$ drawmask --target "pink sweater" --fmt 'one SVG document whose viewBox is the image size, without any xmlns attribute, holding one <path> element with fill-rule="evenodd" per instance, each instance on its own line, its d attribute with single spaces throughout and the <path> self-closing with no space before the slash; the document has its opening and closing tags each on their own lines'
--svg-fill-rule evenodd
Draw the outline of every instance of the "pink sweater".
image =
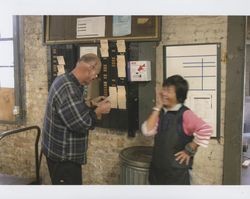
<svg viewBox="0 0 250 199">
<path fill-rule="evenodd" d="M 212 134 L 212 127 L 200 118 L 193 112 L 190 110 L 188 110 L 183 113 L 183 125 L 184 133 L 187 135 L 192 135 L 194 136 L 194 140 L 193 141 L 197 144 L 204 147 L 207 147 L 208 144 L 211 136 Z M 142 133 L 146 136 L 152 136 L 156 134 L 157 132 L 158 122 L 156 125 L 152 130 L 148 131 L 147 129 L 146 120 L 142 125 Z"/>
</svg>

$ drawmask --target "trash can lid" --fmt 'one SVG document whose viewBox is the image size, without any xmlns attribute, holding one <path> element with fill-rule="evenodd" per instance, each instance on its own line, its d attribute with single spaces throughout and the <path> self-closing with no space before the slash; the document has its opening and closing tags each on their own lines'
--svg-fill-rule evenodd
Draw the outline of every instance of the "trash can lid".
<svg viewBox="0 0 250 199">
<path fill-rule="evenodd" d="M 145 168 L 148 168 L 151 161 L 152 155 L 152 146 L 135 146 L 127 148 L 126 148 L 121 151 L 119 157 L 120 155 L 120 158 L 123 162 L 128 164 L 134 166 Z"/>
</svg>

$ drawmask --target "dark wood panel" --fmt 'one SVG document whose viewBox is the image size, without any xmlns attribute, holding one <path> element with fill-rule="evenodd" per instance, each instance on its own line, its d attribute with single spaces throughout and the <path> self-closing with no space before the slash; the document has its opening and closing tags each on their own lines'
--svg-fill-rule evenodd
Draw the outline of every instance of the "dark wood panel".
<svg viewBox="0 0 250 199">
<path fill-rule="evenodd" d="M 243 124 L 243 110 L 244 84 L 245 52 L 245 31 L 246 33 L 245 24 L 246 24 L 245 17 L 239 16 L 229 16 L 228 19 L 227 51 L 227 69 L 225 99 L 225 112 L 224 135 L 223 178 L 223 185 L 240 185 L 241 169 L 242 140 Z"/>
<path fill-rule="evenodd" d="M 44 42 L 47 44 L 54 44 L 77 43 L 92 43 L 102 39 L 114 40 L 123 39 L 127 41 L 160 41 L 161 25 L 161 17 L 157 16 L 132 16 L 131 23 L 131 34 L 124 36 L 113 36 L 113 16 L 105 16 L 105 37 L 76 38 L 76 30 L 77 18 L 94 17 L 98 16 L 44 16 Z"/>
</svg>

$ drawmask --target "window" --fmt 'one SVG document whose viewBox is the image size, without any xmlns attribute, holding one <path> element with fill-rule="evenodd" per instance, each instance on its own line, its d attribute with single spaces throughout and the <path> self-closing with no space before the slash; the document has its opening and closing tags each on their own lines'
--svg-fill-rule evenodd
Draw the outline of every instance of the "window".
<svg viewBox="0 0 250 199">
<path fill-rule="evenodd" d="M 23 115 L 22 114 L 22 99 L 19 98 L 22 86 L 21 81 L 21 69 L 19 53 L 20 52 L 19 24 L 19 17 L 15 16 L 6 16 L 0 15 L 0 123 L 15 123 L 21 119 Z"/>
</svg>

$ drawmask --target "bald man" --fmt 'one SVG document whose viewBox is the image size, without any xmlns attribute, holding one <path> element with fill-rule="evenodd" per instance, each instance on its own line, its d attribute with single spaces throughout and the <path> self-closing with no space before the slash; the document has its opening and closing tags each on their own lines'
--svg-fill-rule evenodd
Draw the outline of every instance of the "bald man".
<svg viewBox="0 0 250 199">
<path fill-rule="evenodd" d="M 106 114 L 110 112 L 111 106 L 110 102 L 103 97 L 98 98 L 102 100 L 96 103 L 94 107 L 88 107 L 83 96 L 84 85 L 88 85 L 95 79 L 96 79 L 101 70 L 101 63 L 99 58 L 94 54 L 86 54 L 80 58 L 72 72 L 64 74 L 56 78 L 50 88 L 44 121 L 42 141 L 42 149 L 46 158 L 52 184 L 63 185 L 78 185 L 82 184 L 82 170 L 81 165 L 86 164 L 86 158 L 88 142 L 88 131 L 94 129 L 97 118 L 101 117 L 102 114 Z"/>
</svg>

